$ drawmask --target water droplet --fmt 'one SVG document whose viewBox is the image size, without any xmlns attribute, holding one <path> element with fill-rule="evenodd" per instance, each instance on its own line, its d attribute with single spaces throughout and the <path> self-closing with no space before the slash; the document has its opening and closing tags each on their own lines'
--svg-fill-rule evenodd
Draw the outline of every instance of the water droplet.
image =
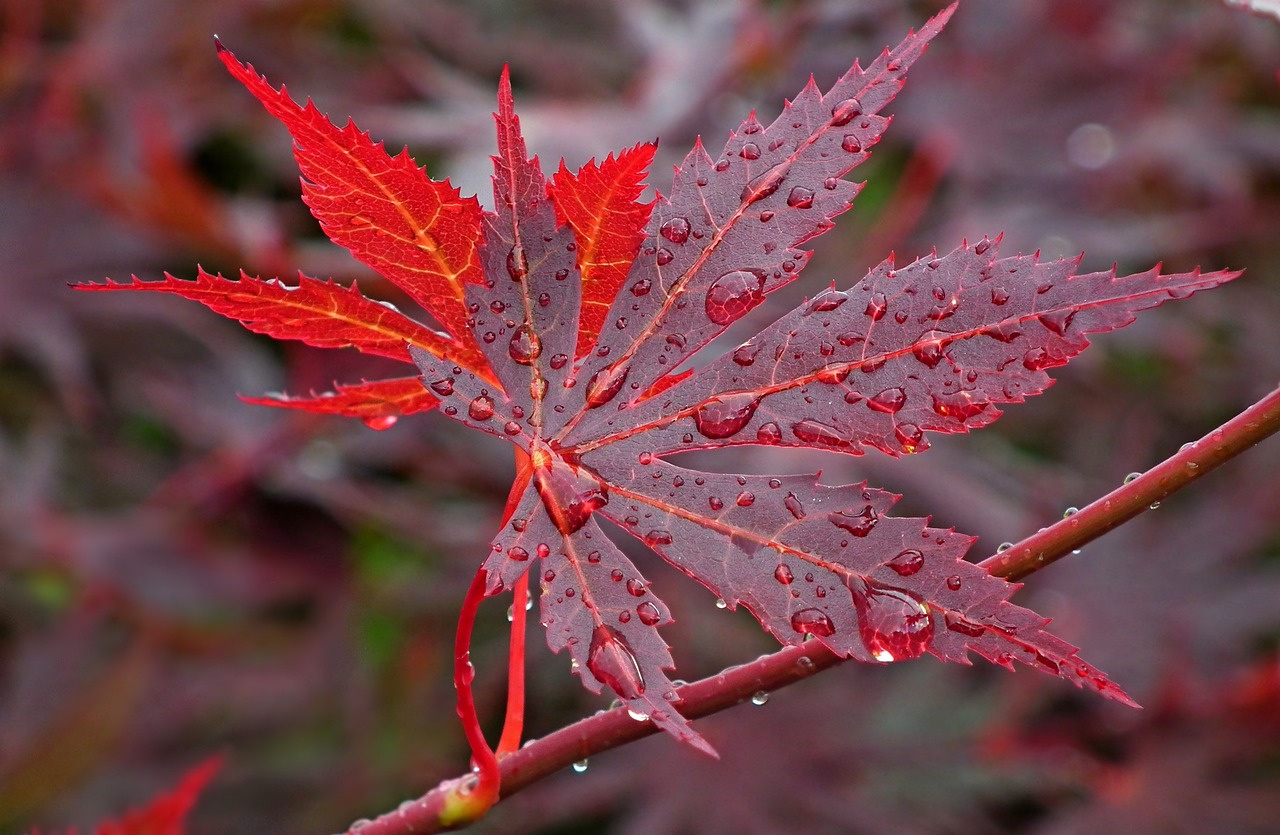
<svg viewBox="0 0 1280 835">
<path fill-rule="evenodd" d="M 902 388 L 894 387 L 881 391 L 867 400 L 867 404 L 870 409 L 880 412 L 892 414 L 897 413 L 903 406 L 907 398 Z"/>
<path fill-rule="evenodd" d="M 784 505 L 793 517 L 797 519 L 802 519 L 807 515 L 800 499 L 796 496 L 794 492 L 789 492 L 784 499 Z"/>
<path fill-rule="evenodd" d="M 1131 472 L 1124 477 L 1123 482 L 1124 484 L 1128 484 L 1140 477 L 1141 477 L 1142 473 L 1140 472 Z"/>
<path fill-rule="evenodd" d="M 670 263 L 675 258 L 671 251 L 665 248 L 660 248 L 657 253 L 655 259 L 658 266 L 664 266 Z"/>
<path fill-rule="evenodd" d="M 727 608 L 727 602 L 722 598 L 717 598 L 715 602 L 716 608 L 723 610 Z"/>
<path fill-rule="evenodd" d="M 912 549 L 903 551 L 886 563 L 892 569 L 901 576 L 911 576 L 919 572 L 925 562 L 923 554 L 917 550 Z"/>
<path fill-rule="evenodd" d="M 647 587 L 643 580 L 636 578 L 628 579 L 625 585 L 628 592 L 633 596 L 640 597 L 646 593 Z"/>
<path fill-rule="evenodd" d="M 1022 363 L 1025 368 L 1032 371 L 1037 371 L 1063 364 L 1061 360 L 1053 356 L 1043 348 L 1035 348 L 1025 352 Z"/>
<path fill-rule="evenodd" d="M 453 380 L 449 378 L 445 378 L 431 383 L 429 386 L 434 393 L 441 396 L 447 396 L 452 394 L 454 390 L 454 384 Z"/>
<path fill-rule="evenodd" d="M 736 348 L 732 356 L 733 361 L 737 364 L 744 367 L 749 367 L 755 362 L 756 356 L 759 350 L 759 346 L 750 343 L 746 343 Z"/>
<path fill-rule="evenodd" d="M 883 293 L 877 292 L 872 294 L 865 309 L 864 313 L 874 321 L 878 321 L 883 318 L 887 310 L 887 299 Z"/>
<path fill-rule="evenodd" d="M 633 721 L 642 722 L 648 721 L 650 717 L 648 714 L 641 711 L 637 711 L 632 709 L 628 709 L 627 714 Z"/>
<path fill-rule="evenodd" d="M 481 395 L 472 400 L 469 406 L 468 411 L 469 417 L 475 421 L 484 421 L 490 419 L 494 413 L 494 401 L 489 397 L 485 395 Z"/>
<path fill-rule="evenodd" d="M 931 395 L 933 410 L 938 414 L 945 417 L 953 417 L 963 422 L 982 412 L 988 407 L 989 403 L 982 401 L 975 401 L 971 399 L 971 392 L 962 391 L 954 394 L 936 394 Z"/>
<path fill-rule="evenodd" d="M 814 199 L 814 192 L 810 189 L 801 186 L 797 186 L 792 189 L 787 198 L 787 205 L 793 208 L 809 208 L 813 205 Z"/>
<path fill-rule="evenodd" d="M 770 196 L 777 191 L 786 177 L 789 170 L 789 164 L 785 162 L 772 167 L 750 181 L 741 193 L 740 198 L 741 202 L 748 205 Z"/>
<path fill-rule="evenodd" d="M 489 308 L 494 314 L 501 314 L 505 311 L 506 307 L 505 303 L 500 300 L 495 300 L 490 303 Z"/>
<path fill-rule="evenodd" d="M 509 435 L 518 435 L 522 430 L 520 424 L 515 421 L 509 421 L 504 424 L 504 432 Z"/>
<path fill-rule="evenodd" d="M 917 360 L 930 369 L 934 368 L 940 363 L 944 356 L 943 343 L 937 339 L 919 343 L 912 348 L 912 352 Z"/>
<path fill-rule="evenodd" d="M 949 589 L 953 591 L 959 591 L 963 584 L 962 578 L 958 575 L 951 575 L 946 579 L 946 584 Z"/>
<path fill-rule="evenodd" d="M 1013 543 L 1005 541 L 999 544 L 997 548 L 997 553 L 1001 553 L 1008 550 L 1013 547 Z"/>
<path fill-rule="evenodd" d="M 735 270 L 721 276 L 709 287 L 705 300 L 705 310 L 709 319 L 716 324 L 728 325 L 736 321 L 764 300 L 764 276 L 745 270 Z"/>
<path fill-rule="evenodd" d="M 619 392 L 625 383 L 629 370 L 629 363 L 622 363 L 613 365 L 599 370 L 593 375 L 588 384 L 586 396 L 587 408 L 596 408 L 610 402 Z"/>
<path fill-rule="evenodd" d="M 1055 334 L 1061 336 L 1070 328 L 1076 311 L 1072 309 L 1062 309 L 1042 313 L 1037 315 L 1037 319 L 1049 330 Z"/>
<path fill-rule="evenodd" d="M 815 670 L 816 666 L 812 659 L 808 656 L 802 656 L 796 660 L 796 665 L 803 673 L 810 673 Z"/>
<path fill-rule="evenodd" d="M 822 610 L 815 608 L 808 608 L 796 612 L 790 617 L 791 626 L 795 632 L 806 635 L 813 635 L 819 637 L 828 637 L 835 633 L 835 627 L 831 620 Z"/>
<path fill-rule="evenodd" d="M 717 511 L 723 509 L 724 503 L 722 499 L 715 496 L 708 497 L 708 504 L 711 509 Z"/>
<path fill-rule="evenodd" d="M 866 537 L 879 521 L 879 516 L 871 505 L 867 505 L 860 511 L 856 513 L 852 511 L 843 511 L 833 512 L 828 515 L 828 521 L 837 527 L 847 531 L 857 537 Z"/>
<path fill-rule="evenodd" d="M 689 236 L 691 228 L 688 220 L 683 217 L 674 217 L 663 223 L 659 231 L 661 235 L 673 244 L 682 244 L 686 242 Z"/>
<path fill-rule="evenodd" d="M 755 143 L 749 142 L 744 144 L 739 153 L 739 155 L 745 159 L 752 160 L 758 159 L 761 154 L 760 148 Z"/>
<path fill-rule="evenodd" d="M 758 429 L 756 435 L 757 443 L 764 445 L 775 445 L 780 443 L 782 439 L 781 431 L 777 423 L 771 421 L 761 425 Z"/>
<path fill-rule="evenodd" d="M 991 243 L 988 238 L 985 237 L 974 246 L 974 253 L 978 255 L 983 255 L 989 250 Z"/>
<path fill-rule="evenodd" d="M 653 530 L 644 535 L 644 542 L 651 547 L 653 547 L 672 544 L 672 536 L 668 531 L 662 530 Z"/>
<path fill-rule="evenodd" d="M 835 385 L 842 383 L 847 379 L 851 371 L 851 366 L 837 363 L 825 367 L 817 371 L 815 375 L 815 379 L 823 383 Z"/>
<path fill-rule="evenodd" d="M 645 683 L 637 658 L 623 635 L 604 623 L 595 628 L 588 653 L 587 668 L 596 679 L 607 686 L 624 699 L 636 699 L 645 692 Z"/>
<path fill-rule="evenodd" d="M 994 306 L 1002 306 L 1008 302 L 1011 294 L 1002 288 L 995 287 L 991 289 L 991 301 Z"/>
<path fill-rule="evenodd" d="M 774 572 L 774 577 L 780 584 L 789 585 L 794 581 L 794 576 L 790 568 L 784 563 L 780 563 Z"/>
<path fill-rule="evenodd" d="M 533 476 L 534 485 L 557 529 L 564 534 L 571 534 L 581 529 L 594 511 L 608 504 L 609 498 L 607 490 L 603 483 L 583 471 L 578 471 L 560 458 L 550 458 L 548 463 L 535 466 Z"/>
<path fill-rule="evenodd" d="M 1064 510 L 1063 519 L 1068 518 L 1078 513 L 1079 512 L 1079 508 L 1072 506 Z"/>
<path fill-rule="evenodd" d="M 389 429 L 396 424 L 398 420 L 398 416 L 394 415 L 383 415 L 364 418 L 362 421 L 368 428 L 378 431 L 383 431 Z"/>
<path fill-rule="evenodd" d="M 587 771 L 589 766 L 589 762 L 588 759 L 583 759 L 573 763 L 571 767 L 575 773 L 583 773 Z"/>
<path fill-rule="evenodd" d="M 911 454 L 928 449 L 929 443 L 925 440 L 923 430 L 914 424 L 905 423 L 895 426 L 894 435 L 902 445 L 904 453 Z"/>
<path fill-rule="evenodd" d="M 507 353 L 511 354 L 511 358 L 522 365 L 532 365 L 534 360 L 542 355 L 542 340 L 538 338 L 538 334 L 533 330 L 533 326 L 526 323 L 515 329 L 511 336 L 511 340 L 507 345 Z"/>
<path fill-rule="evenodd" d="M 858 617 L 860 635 L 869 652 L 877 661 L 888 662 L 917 658 L 928 648 L 933 636 L 934 628 L 929 608 L 917 597 L 910 592 L 874 584 L 864 580 L 853 580 L 850 586 Z"/>
<path fill-rule="evenodd" d="M 736 504 L 740 507 L 748 507 L 754 504 L 755 498 L 754 494 L 748 491 L 743 491 L 736 497 Z"/>
<path fill-rule="evenodd" d="M 646 295 L 651 291 L 652 285 L 651 281 L 646 278 L 641 278 L 632 284 L 629 289 L 634 296 L 640 297 Z"/>
<path fill-rule="evenodd" d="M 526 255 L 522 247 L 514 246 L 508 254 L 506 261 L 506 268 L 509 275 L 513 281 L 522 281 L 528 272 L 528 264 Z"/>
<path fill-rule="evenodd" d="M 1161 505 L 1161 501 L 1156 501 L 1149 504 L 1149 509 L 1152 510 L 1158 509 Z"/>
<path fill-rule="evenodd" d="M 529 556 L 527 550 L 519 546 L 514 546 L 507 550 L 507 554 L 508 558 L 517 562 L 523 562 L 528 560 Z"/>
<path fill-rule="evenodd" d="M 741 431 L 750 421 L 761 399 L 750 393 L 742 393 L 722 396 L 708 401 L 696 410 L 693 416 L 697 430 L 704 436 L 711 439 L 722 439 L 731 437 Z"/>
<path fill-rule="evenodd" d="M 769 701 L 769 694 L 764 691 L 757 691 L 751 698 L 752 705 L 763 706 Z"/>
<path fill-rule="evenodd" d="M 947 611 L 944 618 L 944 623 L 949 630 L 971 637 L 979 637 L 986 633 L 986 628 L 981 624 L 972 621 L 953 611 Z"/>
<path fill-rule="evenodd" d="M 641 623 L 647 626 L 654 626 L 660 621 L 661 617 L 660 611 L 656 605 L 651 602 L 647 601 L 640 604 L 636 608 L 637 615 Z"/>
<path fill-rule="evenodd" d="M 837 127 L 846 125 L 847 124 L 862 113 L 862 106 L 860 101 L 856 98 L 849 98 L 839 102 L 833 107 L 830 124 Z"/>
<path fill-rule="evenodd" d="M 555 571 L 551 569 L 546 569 L 543 574 L 543 579 L 546 583 L 550 583 L 554 581 L 556 575 Z"/>
<path fill-rule="evenodd" d="M 837 429 L 814 420 L 806 419 L 792 425 L 791 430 L 797 439 L 806 443 L 835 448 L 841 448 L 853 446 L 853 442 Z"/>
</svg>

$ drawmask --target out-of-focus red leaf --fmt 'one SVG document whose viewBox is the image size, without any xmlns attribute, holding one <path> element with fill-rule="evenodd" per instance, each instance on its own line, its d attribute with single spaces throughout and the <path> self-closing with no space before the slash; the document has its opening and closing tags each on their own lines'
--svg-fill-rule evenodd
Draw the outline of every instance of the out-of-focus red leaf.
<svg viewBox="0 0 1280 835">
<path fill-rule="evenodd" d="M 219 43 L 219 56 L 230 72 L 287 128 L 294 139 L 294 154 L 303 175 L 303 196 L 328 237 L 401 288 L 445 327 L 461 346 L 451 352 L 456 362 L 471 368 L 481 367 L 475 344 L 465 325 L 464 286 L 481 280 L 478 251 L 481 210 L 475 197 L 464 198 L 446 181 L 432 181 L 405 151 L 394 157 L 351 122 L 339 130 L 310 101 L 299 107 L 282 87 L 274 90 L 251 66 L 242 64 Z"/>
<path fill-rule="evenodd" d="M 590 349 L 610 307 L 629 271 L 644 236 L 644 229 L 654 204 L 638 202 L 657 146 L 652 143 L 641 143 L 614 156 L 610 154 L 601 164 L 591 160 L 575 174 L 569 172 L 562 160 L 549 188 L 555 207 L 558 222 L 572 227 L 577 244 L 577 262 L 582 278 L 582 303 L 575 357 L 580 357 Z"/>
<path fill-rule="evenodd" d="M 110 821 L 100 824 L 95 831 L 95 835 L 182 835 L 186 831 L 185 820 L 197 801 L 200 794 L 222 765 L 222 757 L 212 757 L 189 770 L 174 789 L 156 798 L 144 807 L 131 811 L 117 821 Z"/>
</svg>

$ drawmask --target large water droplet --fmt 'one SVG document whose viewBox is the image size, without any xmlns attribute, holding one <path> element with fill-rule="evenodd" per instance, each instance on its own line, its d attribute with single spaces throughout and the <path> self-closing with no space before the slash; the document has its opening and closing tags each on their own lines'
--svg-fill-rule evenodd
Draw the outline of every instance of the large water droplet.
<svg viewBox="0 0 1280 835">
<path fill-rule="evenodd" d="M 827 637 L 835 633 L 835 627 L 829 616 L 821 610 L 816 608 L 808 608 L 796 612 L 790 617 L 791 626 L 795 632 L 807 635 L 813 635 L 817 637 Z"/>
<path fill-rule="evenodd" d="M 748 205 L 770 196 L 777 191 L 786 177 L 789 170 L 789 163 L 784 162 L 772 167 L 750 181 L 744 188 L 740 196 L 741 202 Z"/>
<path fill-rule="evenodd" d="M 949 630 L 971 637 L 979 637 L 986 632 L 986 628 L 981 624 L 969 620 L 958 613 L 951 611 L 947 611 L 944 618 L 944 623 Z"/>
<path fill-rule="evenodd" d="M 741 393 L 713 398 L 695 411 L 693 415 L 697 430 L 704 436 L 711 439 L 722 439 L 731 437 L 743 429 L 750 421 L 761 399 L 750 393 Z"/>
<path fill-rule="evenodd" d="M 973 400 L 970 392 L 961 391 L 954 394 L 932 394 L 932 407 L 936 413 L 945 417 L 953 417 L 963 422 L 982 412 L 989 406 L 989 402 Z"/>
<path fill-rule="evenodd" d="M 493 417 L 495 405 L 493 399 L 485 395 L 481 395 L 472 400 L 468 409 L 468 414 L 471 419 L 475 421 L 485 421 Z"/>
<path fill-rule="evenodd" d="M 814 199 L 814 192 L 810 189 L 800 186 L 796 186 L 790 192 L 787 198 L 787 205 L 793 208 L 809 208 L 813 205 Z"/>
<path fill-rule="evenodd" d="M 780 563 L 774 572 L 774 577 L 780 584 L 789 585 L 794 581 L 794 576 L 792 570 L 784 563 Z"/>
<path fill-rule="evenodd" d="M 1059 336 L 1064 335 L 1071 325 L 1076 311 L 1072 309 L 1060 309 L 1039 314 L 1037 318 L 1047 329 Z"/>
<path fill-rule="evenodd" d="M 910 549 L 903 551 L 885 564 L 901 576 L 911 576 L 920 571 L 925 561 L 923 554 L 919 550 Z"/>
<path fill-rule="evenodd" d="M 871 505 L 868 505 L 856 513 L 852 511 L 840 511 L 829 513 L 828 519 L 832 524 L 858 537 L 866 537 L 879 522 L 879 516 Z"/>
<path fill-rule="evenodd" d="M 509 251 L 506 261 L 506 268 L 509 275 L 513 281 L 522 281 L 528 272 L 528 266 L 527 257 L 522 247 L 516 246 Z"/>
<path fill-rule="evenodd" d="M 735 270 L 721 276 L 709 287 L 705 300 L 705 308 L 708 318 L 716 324 L 728 325 L 736 321 L 764 300 L 763 286 L 765 280 L 763 276 L 747 270 Z"/>
<path fill-rule="evenodd" d="M 754 363 L 760 347 L 751 343 L 745 343 L 737 348 L 732 355 L 733 361 L 740 366 L 749 367 Z"/>
<path fill-rule="evenodd" d="M 904 453 L 912 454 L 927 449 L 929 444 L 920 428 L 914 424 L 904 423 L 894 427 L 894 435 L 902 445 Z"/>
<path fill-rule="evenodd" d="M 758 429 L 756 435 L 757 443 L 764 445 L 775 445 L 780 443 L 782 439 L 781 431 L 777 423 L 771 421 L 761 425 Z"/>
<path fill-rule="evenodd" d="M 661 613 L 657 606 L 652 602 L 646 601 L 637 606 L 636 611 L 639 619 L 645 626 L 653 626 L 657 624 L 661 618 Z"/>
<path fill-rule="evenodd" d="M 672 535 L 666 530 L 655 529 L 650 531 L 644 535 L 643 540 L 647 546 L 654 547 L 668 545 L 672 543 Z"/>
<path fill-rule="evenodd" d="M 623 699 L 636 699 L 645 692 L 645 681 L 635 655 L 622 633 L 605 624 L 595 627 L 588 654 L 587 668 L 595 678 L 612 689 Z"/>
<path fill-rule="evenodd" d="M 902 388 L 894 387 L 881 391 L 867 400 L 868 407 L 876 411 L 893 414 L 901 410 L 906 400 L 906 395 Z"/>
<path fill-rule="evenodd" d="M 652 283 L 648 278 L 642 278 L 634 282 L 630 287 L 630 292 L 635 296 L 639 297 L 647 295 L 651 291 Z"/>
<path fill-rule="evenodd" d="M 887 299 L 883 293 L 877 292 L 872 294 L 865 309 L 864 313 L 874 321 L 878 321 L 883 318 L 887 310 Z"/>
<path fill-rule="evenodd" d="M 883 663 L 917 658 L 926 651 L 933 637 L 934 627 L 928 606 L 910 592 L 878 585 L 857 578 L 849 583 L 858 615 L 859 631 L 864 644 L 875 659 Z"/>
<path fill-rule="evenodd" d="M 793 517 L 800 520 L 806 516 L 806 512 L 800 499 L 796 496 L 794 492 L 789 492 L 784 499 L 784 505 Z"/>
<path fill-rule="evenodd" d="M 835 448 L 853 447 L 853 442 L 837 429 L 814 420 L 806 419 L 792 425 L 791 429 L 796 438 L 803 442 L 816 445 Z"/>
<path fill-rule="evenodd" d="M 629 363 L 623 363 L 609 366 L 596 372 L 589 381 L 586 396 L 586 401 L 588 408 L 596 408 L 610 402 L 619 392 L 622 388 L 629 372 Z"/>
<path fill-rule="evenodd" d="M 582 528 L 594 511 L 608 504 L 609 498 L 605 485 L 593 477 L 585 470 L 576 470 L 561 459 L 552 457 L 544 464 L 535 466 L 533 476 L 534 485 L 553 522 L 562 534 L 571 534 Z"/>
<path fill-rule="evenodd" d="M 751 142 L 749 142 L 744 144 L 739 153 L 744 159 L 753 160 L 760 158 L 761 152 L 759 146 Z"/>
<path fill-rule="evenodd" d="M 538 335 L 530 324 L 526 323 L 519 326 L 513 333 L 509 342 L 509 353 L 513 361 L 523 365 L 531 365 L 542 353 L 542 344 Z"/>
<path fill-rule="evenodd" d="M 931 340 L 919 343 L 913 347 L 912 352 L 916 359 L 930 369 L 934 368 L 940 363 L 944 356 L 943 343 L 939 340 Z"/>
<path fill-rule="evenodd" d="M 431 383 L 429 386 L 434 393 L 441 396 L 447 396 L 452 394 L 454 390 L 454 384 L 453 380 L 449 378 L 445 378 Z"/>
<path fill-rule="evenodd" d="M 856 98 L 848 98 L 837 103 L 832 109 L 832 114 L 830 124 L 837 127 L 846 125 L 847 124 L 862 113 L 862 106 L 860 101 Z"/>
<path fill-rule="evenodd" d="M 689 236 L 691 229 L 689 221 L 683 217 L 674 217 L 663 223 L 659 230 L 661 235 L 673 244 L 682 244 L 686 242 Z"/>
<path fill-rule="evenodd" d="M 736 497 L 736 504 L 741 507 L 748 507 L 754 504 L 755 500 L 755 495 L 749 491 L 743 491 Z"/>
</svg>

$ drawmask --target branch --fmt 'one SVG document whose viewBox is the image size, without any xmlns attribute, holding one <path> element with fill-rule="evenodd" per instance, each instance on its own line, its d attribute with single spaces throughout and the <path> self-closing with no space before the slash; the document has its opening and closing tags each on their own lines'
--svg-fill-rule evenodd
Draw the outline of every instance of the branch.
<svg viewBox="0 0 1280 835">
<path fill-rule="evenodd" d="M 1237 416 L 1147 472 L 1079 511 L 981 563 L 991 574 L 1014 580 L 1024 578 L 1135 516 L 1269 436 L 1280 430 L 1280 387 Z M 625 709 L 618 708 L 593 715 L 532 742 L 500 760 L 501 788 L 502 799 L 573 763 L 658 732 L 651 722 L 631 720 Z M 692 720 L 743 702 L 759 692 L 769 692 L 801 680 L 845 660 L 815 640 L 799 646 L 790 646 L 746 664 L 679 688 L 681 714 Z M 422 835 L 449 830 L 439 821 L 446 797 L 467 778 L 445 782 L 425 795 L 371 822 L 360 821 L 349 830 L 349 835 Z"/>
</svg>

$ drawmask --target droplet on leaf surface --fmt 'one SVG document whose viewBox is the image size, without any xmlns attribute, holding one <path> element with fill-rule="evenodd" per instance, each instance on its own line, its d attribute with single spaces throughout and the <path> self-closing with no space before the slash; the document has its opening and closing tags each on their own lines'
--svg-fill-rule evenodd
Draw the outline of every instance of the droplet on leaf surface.
<svg viewBox="0 0 1280 835">
<path fill-rule="evenodd" d="M 633 651 L 623 635 L 615 629 L 602 623 L 595 628 L 588 653 L 587 668 L 595 678 L 625 699 L 637 698 L 645 693 L 645 683 L 639 664 Z"/>
<path fill-rule="evenodd" d="M 923 601 L 910 592 L 874 584 L 868 581 L 855 579 L 849 584 L 858 615 L 860 636 L 867 649 L 876 660 L 886 663 L 917 658 L 927 650 L 933 638 L 934 628 L 929 608 Z"/>
</svg>

